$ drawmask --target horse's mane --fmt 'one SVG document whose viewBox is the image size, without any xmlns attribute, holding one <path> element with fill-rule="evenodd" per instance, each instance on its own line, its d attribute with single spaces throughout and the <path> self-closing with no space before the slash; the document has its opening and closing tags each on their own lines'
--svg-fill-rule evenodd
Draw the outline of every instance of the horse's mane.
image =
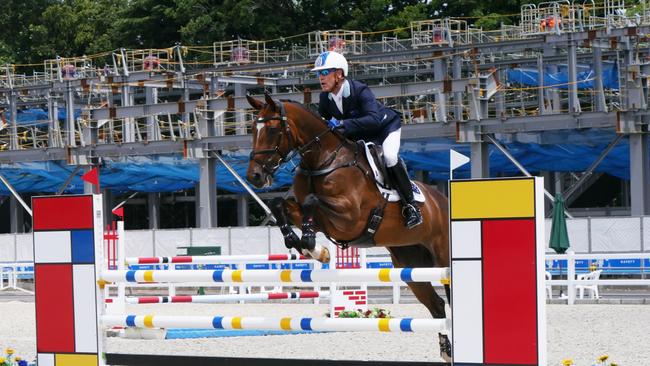
<svg viewBox="0 0 650 366">
<path fill-rule="evenodd" d="M 318 112 L 311 107 L 303 104 L 297 101 L 288 99 L 280 99 L 280 102 L 283 102 L 290 103 L 310 113 L 316 118 L 319 120 L 322 120 L 322 118 Z"/>
</svg>

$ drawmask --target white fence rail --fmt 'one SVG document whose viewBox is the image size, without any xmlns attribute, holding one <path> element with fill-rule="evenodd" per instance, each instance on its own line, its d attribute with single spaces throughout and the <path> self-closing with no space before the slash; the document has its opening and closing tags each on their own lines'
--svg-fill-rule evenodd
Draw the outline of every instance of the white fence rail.
<svg viewBox="0 0 650 366">
<path fill-rule="evenodd" d="M 222 255 L 262 254 L 286 252 L 280 231 L 275 227 L 233 227 L 230 228 L 196 229 L 128 230 L 126 237 L 126 256 L 133 257 L 175 256 L 180 254 L 179 247 L 220 246 Z M 577 218 L 567 220 L 568 233 L 572 248 L 577 253 L 640 252 L 650 252 L 650 216 L 640 217 Z M 33 261 L 32 233 L 25 234 L 0 234 L 0 262 Z M 319 235 L 316 241 L 322 245 L 329 243 L 325 237 Z M 371 248 L 368 253 L 386 253 L 384 248 L 377 249 Z M 550 237 L 550 220 L 546 220 L 546 237 Z"/>
<path fill-rule="evenodd" d="M 569 250 L 566 254 L 546 254 L 546 261 L 559 260 L 566 260 L 567 263 L 566 280 L 547 280 L 546 284 L 551 286 L 556 285 L 567 286 L 567 300 L 568 304 L 574 304 L 576 295 L 576 286 L 596 285 L 599 286 L 623 286 L 627 287 L 634 286 L 650 287 L 650 279 L 599 279 L 595 280 L 579 279 L 576 275 L 576 260 L 583 260 L 593 261 L 594 265 L 589 270 L 603 270 L 599 265 L 599 261 L 607 260 L 640 259 L 642 267 L 646 260 L 650 258 L 650 253 L 603 253 L 577 254 Z"/>
</svg>

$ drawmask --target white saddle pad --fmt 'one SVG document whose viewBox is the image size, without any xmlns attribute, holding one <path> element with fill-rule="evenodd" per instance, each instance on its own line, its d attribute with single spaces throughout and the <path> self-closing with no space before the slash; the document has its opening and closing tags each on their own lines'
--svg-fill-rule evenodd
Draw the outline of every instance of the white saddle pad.
<svg viewBox="0 0 650 366">
<path fill-rule="evenodd" d="M 368 145 L 375 145 L 371 142 L 367 142 L 365 145 L 365 151 L 367 159 L 372 170 L 377 184 L 376 184 L 381 194 L 385 196 L 388 195 L 388 202 L 395 202 L 400 201 L 401 197 L 400 197 L 398 192 L 394 189 L 389 189 L 385 188 L 385 181 L 383 176 L 381 172 L 377 167 L 378 162 L 375 162 L 373 157 L 369 149 Z M 419 187 L 411 180 L 411 184 L 414 196 L 415 201 L 422 203 L 425 202 L 425 197 L 422 193 Z"/>
</svg>

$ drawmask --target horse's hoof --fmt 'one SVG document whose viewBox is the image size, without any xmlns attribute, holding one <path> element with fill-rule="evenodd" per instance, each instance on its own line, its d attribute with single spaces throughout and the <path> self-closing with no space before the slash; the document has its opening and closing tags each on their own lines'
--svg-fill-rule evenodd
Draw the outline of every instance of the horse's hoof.
<svg viewBox="0 0 650 366">
<path fill-rule="evenodd" d="M 451 344 L 447 335 L 445 334 L 439 334 L 439 338 L 440 354 L 441 358 L 447 363 L 451 363 L 452 358 L 451 355 Z"/>
<path fill-rule="evenodd" d="M 303 249 L 302 254 L 311 258 L 317 260 L 322 263 L 329 263 L 330 261 L 330 255 L 329 250 L 325 247 L 318 245 L 312 250 Z"/>
<path fill-rule="evenodd" d="M 328 248 L 323 247 L 323 249 L 319 258 L 317 259 L 322 263 L 329 263 L 330 261 L 330 253 L 328 249 Z"/>
<path fill-rule="evenodd" d="M 451 363 L 452 357 L 451 359 L 451 355 L 447 353 L 441 352 L 441 357 L 445 363 Z"/>
</svg>

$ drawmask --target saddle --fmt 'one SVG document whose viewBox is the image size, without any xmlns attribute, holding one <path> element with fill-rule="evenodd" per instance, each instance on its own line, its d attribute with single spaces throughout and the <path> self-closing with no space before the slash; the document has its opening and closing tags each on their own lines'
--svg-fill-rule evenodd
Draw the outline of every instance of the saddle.
<svg viewBox="0 0 650 366">
<path fill-rule="evenodd" d="M 357 142 L 359 150 L 365 151 L 366 157 L 370 167 L 373 173 L 373 177 L 379 191 L 382 195 L 387 198 L 388 202 L 398 202 L 401 198 L 397 190 L 393 188 L 395 184 L 390 181 L 390 177 L 387 171 L 384 159 L 382 147 L 371 142 L 365 142 L 361 140 Z M 415 201 L 422 203 L 425 201 L 425 197 L 415 183 L 411 181 Z"/>
<path fill-rule="evenodd" d="M 378 229 L 383 219 L 384 210 L 388 202 L 395 202 L 400 200 L 399 193 L 392 187 L 386 167 L 384 159 L 382 147 L 370 142 L 367 143 L 361 140 L 357 142 L 357 147 L 359 151 L 364 151 L 369 165 L 372 172 L 375 183 L 383 198 L 383 202 L 379 201 L 377 207 L 371 210 L 364 232 L 357 238 L 350 241 L 341 241 L 337 243 L 346 249 L 348 246 L 359 247 L 371 247 L 375 246 L 374 235 Z M 412 182 L 413 191 L 415 200 L 419 202 L 424 202 L 424 196 L 417 186 Z"/>
</svg>

